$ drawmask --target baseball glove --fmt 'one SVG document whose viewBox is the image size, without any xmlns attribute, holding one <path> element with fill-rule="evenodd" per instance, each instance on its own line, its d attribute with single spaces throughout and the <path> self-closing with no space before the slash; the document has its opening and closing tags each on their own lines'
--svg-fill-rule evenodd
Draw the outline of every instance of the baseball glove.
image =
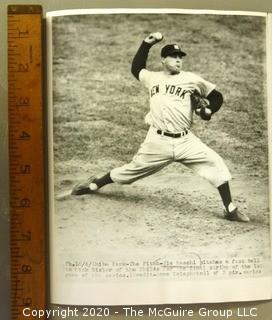
<svg viewBox="0 0 272 320">
<path fill-rule="evenodd" d="M 212 112 L 210 108 L 209 107 L 209 102 L 206 98 L 202 97 L 198 91 L 196 90 L 194 90 L 191 95 L 191 102 L 192 108 L 196 115 L 200 116 L 202 119 L 207 121 L 211 119 Z"/>
</svg>

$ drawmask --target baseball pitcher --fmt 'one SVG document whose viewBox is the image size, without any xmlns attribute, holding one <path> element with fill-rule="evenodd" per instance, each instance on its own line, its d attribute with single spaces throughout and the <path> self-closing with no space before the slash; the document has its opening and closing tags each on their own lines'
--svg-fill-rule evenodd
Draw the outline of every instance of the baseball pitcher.
<svg viewBox="0 0 272 320">
<path fill-rule="evenodd" d="M 223 103 L 223 97 L 214 84 L 191 72 L 182 71 L 183 58 L 187 55 L 178 44 L 168 44 L 161 49 L 162 70 L 158 72 L 147 70 L 146 63 L 150 48 L 163 39 L 162 33 L 156 32 L 149 35 L 141 44 L 132 62 L 131 71 L 135 78 L 145 86 L 149 93 L 150 109 L 144 120 L 150 126 L 144 141 L 130 163 L 114 169 L 102 177 L 91 177 L 73 188 L 72 195 L 92 194 L 102 187 L 110 183 L 128 184 L 157 172 L 172 162 L 179 162 L 186 166 L 202 177 L 208 180 L 213 186 L 217 188 L 223 202 L 225 218 L 232 221 L 248 222 L 250 218 L 244 213 L 240 212 L 232 200 L 229 183 L 231 175 L 223 159 L 190 131 L 194 114 L 208 122 L 214 113 L 218 111 Z"/>
</svg>

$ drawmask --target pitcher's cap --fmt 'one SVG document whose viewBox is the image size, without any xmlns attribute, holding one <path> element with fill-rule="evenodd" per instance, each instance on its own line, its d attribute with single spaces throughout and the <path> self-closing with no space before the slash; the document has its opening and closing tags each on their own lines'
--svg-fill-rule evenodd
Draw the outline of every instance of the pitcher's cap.
<svg viewBox="0 0 272 320">
<path fill-rule="evenodd" d="M 161 57 L 165 58 L 166 57 L 170 55 L 175 54 L 175 53 L 180 55 L 181 57 L 186 56 L 186 53 L 182 51 L 179 45 L 177 44 L 169 44 L 165 46 L 164 46 L 161 51 Z"/>
</svg>

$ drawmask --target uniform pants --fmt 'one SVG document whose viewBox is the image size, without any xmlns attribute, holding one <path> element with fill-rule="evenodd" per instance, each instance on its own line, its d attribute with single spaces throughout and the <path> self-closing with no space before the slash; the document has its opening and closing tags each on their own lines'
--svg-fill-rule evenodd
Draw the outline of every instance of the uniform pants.
<svg viewBox="0 0 272 320">
<path fill-rule="evenodd" d="M 122 184 L 130 184 L 137 180 L 153 174 L 173 162 L 180 162 L 195 172 L 200 176 L 208 180 L 213 185 L 217 187 L 230 180 L 231 179 L 231 175 L 226 165 L 221 157 L 214 151 L 206 145 L 198 138 L 193 133 L 189 131 L 187 135 L 176 138 L 161 135 L 157 133 L 157 129 L 151 126 L 144 141 L 141 145 L 137 153 L 133 158 L 131 162 L 120 167 L 113 169 L 110 173 L 111 179 L 115 182 Z"/>
</svg>

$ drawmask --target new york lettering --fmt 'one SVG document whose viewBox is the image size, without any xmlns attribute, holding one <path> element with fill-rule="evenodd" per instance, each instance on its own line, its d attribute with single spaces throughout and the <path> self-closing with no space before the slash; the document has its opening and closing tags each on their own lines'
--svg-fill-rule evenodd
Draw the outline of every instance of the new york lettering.
<svg viewBox="0 0 272 320">
<path fill-rule="evenodd" d="M 182 88 L 182 87 L 177 86 L 168 84 L 169 85 L 165 85 L 165 94 L 169 94 L 178 96 L 183 99 L 187 93 L 190 93 L 191 95 L 191 90 L 187 90 Z M 150 93 L 151 97 L 152 97 L 156 94 L 160 92 L 160 88 L 159 85 L 156 85 L 151 88 Z"/>
<path fill-rule="evenodd" d="M 181 87 L 173 85 L 165 85 L 165 93 L 167 94 L 171 94 L 181 97 L 183 100 L 185 96 L 188 92 L 189 93 L 191 94 L 191 90 L 188 90 L 184 89 Z"/>
</svg>

